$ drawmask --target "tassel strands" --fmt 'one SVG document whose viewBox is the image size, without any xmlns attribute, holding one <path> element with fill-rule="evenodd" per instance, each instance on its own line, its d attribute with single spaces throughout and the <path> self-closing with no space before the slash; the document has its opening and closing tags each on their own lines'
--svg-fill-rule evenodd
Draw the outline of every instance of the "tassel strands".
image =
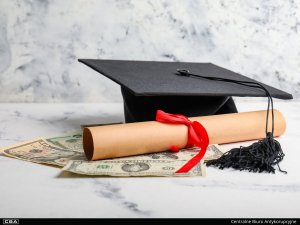
<svg viewBox="0 0 300 225">
<path fill-rule="evenodd" d="M 275 170 L 273 166 L 277 165 L 280 171 L 286 173 L 288 172 L 282 170 L 279 166 L 279 162 L 283 161 L 284 154 L 278 141 L 274 139 L 272 133 L 268 131 L 267 137 L 262 140 L 260 140 L 247 147 L 234 148 L 227 152 L 223 154 L 220 158 L 215 160 L 211 160 L 206 163 L 207 166 L 215 166 L 220 168 L 218 169 L 231 168 L 229 167 L 239 170 L 247 170 L 250 172 L 262 172 L 275 173 Z"/>
</svg>

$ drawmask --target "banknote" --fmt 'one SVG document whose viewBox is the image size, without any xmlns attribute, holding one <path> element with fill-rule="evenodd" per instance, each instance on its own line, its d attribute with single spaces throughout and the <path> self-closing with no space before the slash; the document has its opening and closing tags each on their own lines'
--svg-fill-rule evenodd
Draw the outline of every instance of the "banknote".
<svg viewBox="0 0 300 225">
<path fill-rule="evenodd" d="M 45 141 L 54 146 L 58 147 L 58 148 L 72 151 L 79 152 L 83 152 L 82 137 L 82 132 L 74 132 L 74 133 L 52 137 L 45 138 Z"/>
<path fill-rule="evenodd" d="M 175 153 L 170 151 L 155 153 L 133 156 L 118 158 L 110 160 L 87 161 L 77 160 L 71 160 L 62 170 L 75 173 L 88 175 L 115 176 L 206 176 L 205 167 L 202 162 L 200 163 L 187 173 L 177 174 L 176 171 L 185 164 L 200 151 L 198 148 L 187 148 Z M 218 149 L 215 145 L 214 147 L 209 146 L 208 153 L 211 149 L 217 152 L 214 148 Z M 209 154 L 213 156 L 213 153 Z"/>
<path fill-rule="evenodd" d="M 77 133 L 46 138 L 41 138 L 6 148 L 2 150 L 5 155 L 12 157 L 37 163 L 48 164 L 64 167 L 63 169 L 72 172 L 81 174 L 92 175 L 126 176 L 204 176 L 205 172 L 205 167 L 201 163 L 188 173 L 184 174 L 175 174 L 174 172 L 199 152 L 199 148 L 195 147 L 186 149 L 183 149 L 176 153 L 168 151 L 120 158 L 107 160 L 92 161 L 87 161 L 83 151 L 82 142 L 82 134 L 78 132 Z M 203 161 L 219 158 L 223 153 L 219 145 L 210 145 L 208 148 Z M 137 167 L 145 168 L 137 171 Z M 99 168 L 108 168 L 105 170 L 99 170 Z M 126 172 L 126 168 L 129 170 Z"/>
<path fill-rule="evenodd" d="M 206 153 L 204 157 L 204 162 L 206 162 L 210 160 L 217 159 L 219 158 L 225 153 L 221 146 L 216 144 L 212 144 L 214 145 L 209 145 L 207 149 Z"/>
<path fill-rule="evenodd" d="M 120 176 L 124 177 L 135 176 L 206 176 L 205 167 L 202 162 L 198 163 L 192 170 L 186 173 L 175 173 L 178 169 L 182 167 L 188 160 L 184 160 L 152 159 L 147 159 L 147 157 L 138 157 L 135 159 L 122 158 L 111 160 L 107 160 L 93 161 L 91 162 L 87 161 L 73 160 L 68 163 L 62 170 L 71 172 L 79 174 L 98 176 L 113 176 L 117 177 Z"/>
<path fill-rule="evenodd" d="M 167 151 L 154 153 L 147 154 L 135 156 L 130 156 L 125 158 L 128 159 L 135 159 L 140 157 L 144 158 L 145 157 L 149 159 L 155 159 L 184 160 L 188 160 L 195 156 L 199 152 L 199 148 L 197 147 L 193 147 L 191 148 L 181 149 L 180 151 L 176 152 Z M 206 153 L 203 159 L 205 161 L 204 162 L 221 157 L 223 155 L 223 151 L 219 145 L 209 145 L 207 149 Z"/>
<path fill-rule="evenodd" d="M 61 167 L 66 166 L 62 169 L 75 173 L 89 175 L 116 176 L 205 176 L 205 166 L 201 162 L 189 172 L 182 174 L 175 174 L 176 171 L 190 159 L 198 153 L 198 149 L 185 149 L 176 153 L 168 152 L 164 152 L 133 156 L 107 160 L 91 161 L 87 161 L 83 152 L 78 152 L 67 149 L 59 148 L 49 144 L 46 140 L 41 138 L 10 147 L 3 150 L 3 153 L 8 156 L 20 159 L 37 163 L 56 165 Z"/>
<path fill-rule="evenodd" d="M 84 154 L 75 151 L 71 151 L 67 149 L 59 148 L 48 144 L 43 138 L 38 139 L 27 142 L 17 145 L 6 148 L 2 150 L 4 154 L 11 157 L 20 159 L 37 163 L 49 164 L 58 166 L 62 167 L 66 165 L 69 160 L 85 160 Z"/>
</svg>

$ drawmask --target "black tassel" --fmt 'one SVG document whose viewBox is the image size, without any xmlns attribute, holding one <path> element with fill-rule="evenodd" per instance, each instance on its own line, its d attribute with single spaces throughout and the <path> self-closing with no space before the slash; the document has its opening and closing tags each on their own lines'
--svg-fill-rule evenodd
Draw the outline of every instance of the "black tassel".
<svg viewBox="0 0 300 225">
<path fill-rule="evenodd" d="M 274 130 L 274 121 L 273 100 L 271 95 L 267 89 L 261 84 L 257 82 L 245 81 L 241 81 L 223 78 L 214 77 L 210 77 L 202 75 L 194 74 L 185 69 L 179 69 L 177 74 L 181 76 L 192 77 L 225 82 L 233 83 L 253 88 L 257 88 L 263 90 L 268 98 L 268 103 L 266 119 L 266 137 L 263 139 L 258 141 L 247 147 L 234 148 L 227 152 L 218 159 L 214 160 L 211 160 L 206 163 L 207 166 L 215 166 L 221 169 L 228 168 L 232 168 L 240 170 L 247 170 L 250 172 L 262 172 L 275 173 L 274 165 L 277 165 L 280 172 L 287 173 L 287 172 L 280 169 L 279 164 L 283 159 L 285 155 L 282 150 L 279 142 L 273 138 Z M 268 130 L 268 121 L 270 109 L 271 105 L 272 127 L 271 133 Z"/>
<path fill-rule="evenodd" d="M 258 141 L 247 147 L 234 148 L 227 152 L 223 154 L 220 158 L 215 160 L 211 160 L 206 163 L 207 166 L 215 166 L 221 169 L 227 168 L 231 167 L 238 170 L 247 170 L 250 172 L 262 172 L 275 173 L 275 170 L 273 166 L 277 165 L 280 172 L 288 173 L 280 169 L 279 164 L 283 159 L 284 155 L 279 142 L 273 138 L 272 132 L 268 132 L 267 137 L 263 139 Z"/>
</svg>

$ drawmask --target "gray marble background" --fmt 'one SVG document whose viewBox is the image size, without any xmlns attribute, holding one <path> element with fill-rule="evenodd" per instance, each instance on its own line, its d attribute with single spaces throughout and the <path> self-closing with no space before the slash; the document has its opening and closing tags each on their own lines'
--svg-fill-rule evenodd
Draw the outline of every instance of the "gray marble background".
<svg viewBox="0 0 300 225">
<path fill-rule="evenodd" d="M 119 86 L 76 61 L 80 58 L 127 59 L 144 60 L 162 60 L 211 62 L 283 89 L 294 94 L 299 99 L 300 75 L 300 1 L 286 0 L 273 1 L 269 0 L 228 1 L 218 0 L 211 1 L 181 0 L 63 0 L 0 0 L 0 102 L 114 102 L 121 101 Z"/>
</svg>

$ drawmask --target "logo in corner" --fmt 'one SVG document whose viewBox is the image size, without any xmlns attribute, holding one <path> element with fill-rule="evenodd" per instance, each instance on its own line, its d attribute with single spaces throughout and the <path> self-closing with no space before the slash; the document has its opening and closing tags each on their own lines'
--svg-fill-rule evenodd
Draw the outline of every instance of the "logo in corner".
<svg viewBox="0 0 300 225">
<path fill-rule="evenodd" d="M 3 224 L 19 224 L 19 219 L 3 219 Z"/>
</svg>

